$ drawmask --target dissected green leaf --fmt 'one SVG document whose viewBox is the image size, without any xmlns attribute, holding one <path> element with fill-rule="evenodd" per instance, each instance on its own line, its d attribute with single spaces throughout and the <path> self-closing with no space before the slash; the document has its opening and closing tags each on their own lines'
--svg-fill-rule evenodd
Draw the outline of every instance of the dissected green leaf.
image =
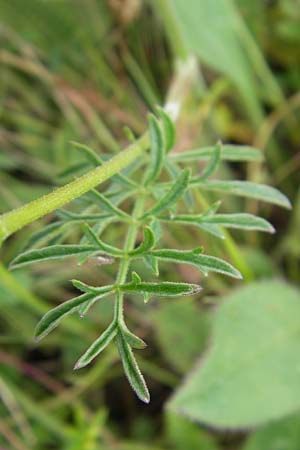
<svg viewBox="0 0 300 450">
<path fill-rule="evenodd" d="M 157 250 L 153 250 L 151 253 L 153 256 L 162 260 L 170 261 L 179 263 L 183 263 L 192 265 L 198 268 L 202 273 L 206 274 L 211 271 L 221 273 L 228 276 L 235 278 L 242 278 L 240 272 L 227 262 L 221 259 L 212 256 L 204 255 L 198 249 L 192 250 L 182 250 L 162 249 Z"/>
<path fill-rule="evenodd" d="M 102 293 L 103 289 L 103 286 L 97 287 L 91 286 L 86 284 L 79 280 L 73 279 L 71 281 L 74 286 L 75 287 L 82 292 L 97 294 L 98 294 Z M 110 288 L 111 292 L 114 288 L 114 285 L 108 285 L 104 287 L 106 288 Z"/>
<path fill-rule="evenodd" d="M 139 349 L 143 349 L 148 346 L 147 345 L 143 340 L 134 334 L 129 330 L 125 324 L 123 324 L 122 327 L 121 331 L 125 339 L 129 345 L 133 348 Z"/>
<path fill-rule="evenodd" d="M 154 234 L 151 228 L 149 227 L 145 227 L 144 230 L 144 239 L 142 243 L 136 248 L 128 253 L 131 256 L 139 256 L 144 254 L 148 252 L 154 247 L 155 243 L 155 239 Z"/>
<path fill-rule="evenodd" d="M 118 329 L 116 321 L 113 321 L 107 329 L 102 333 L 98 339 L 96 339 L 93 343 L 79 359 L 74 366 L 74 370 L 80 369 L 84 367 L 90 363 L 95 357 L 99 355 L 99 353 L 103 351 L 116 335 L 118 331 Z"/>
<path fill-rule="evenodd" d="M 93 196 L 98 203 L 99 201 L 99 203 L 104 210 L 111 214 L 121 217 L 129 218 L 128 214 L 119 208 L 110 201 L 107 197 L 96 190 L 92 189 L 89 194 Z"/>
<path fill-rule="evenodd" d="M 182 170 L 180 166 L 177 163 L 170 159 L 166 159 L 165 162 L 165 166 L 168 172 L 171 176 L 173 178 L 178 178 Z M 192 191 L 188 190 L 186 190 L 183 195 L 183 201 L 188 209 L 192 210 L 194 206 L 194 199 Z"/>
<path fill-rule="evenodd" d="M 148 118 L 150 138 L 151 145 L 150 148 L 150 160 L 147 177 L 146 176 L 145 185 L 153 182 L 159 177 L 163 164 L 165 153 L 165 148 L 164 137 L 161 130 L 160 125 L 158 121 L 154 115 L 150 114 Z"/>
<path fill-rule="evenodd" d="M 53 309 L 47 312 L 42 318 L 38 324 L 35 331 L 35 336 L 37 341 L 41 340 L 44 337 L 52 331 L 59 323 L 61 319 L 70 314 L 74 312 L 79 306 L 95 297 L 95 294 L 91 293 L 86 293 L 84 294 L 72 299 L 65 302 Z"/>
<path fill-rule="evenodd" d="M 157 107 L 157 111 L 162 123 L 162 129 L 164 136 L 166 150 L 167 154 L 173 147 L 175 143 L 175 136 L 176 132 L 174 124 L 172 120 L 168 114 L 163 108 L 159 107 Z"/>
<path fill-rule="evenodd" d="M 213 214 L 209 215 L 205 213 L 204 214 L 192 215 L 178 215 L 169 217 L 165 216 L 161 216 L 160 219 L 171 223 L 180 223 L 186 225 L 193 225 L 202 227 L 203 225 L 207 225 L 207 230 L 209 230 L 209 225 L 214 225 L 221 226 L 229 228 L 233 228 L 249 230 L 255 230 L 267 232 L 272 233 L 275 231 L 273 227 L 269 222 L 264 219 L 254 215 L 245 213 L 231 214 Z"/>
<path fill-rule="evenodd" d="M 223 428 L 243 428 L 257 426 L 282 417 L 300 409 L 299 391 L 300 387 L 299 366 L 300 324 L 299 320 L 300 310 L 300 299 L 299 290 L 280 281 L 266 281 L 253 283 L 237 290 L 227 297 L 215 316 L 211 347 L 205 359 L 176 393 L 169 406 L 173 410 L 200 422 Z"/>
<path fill-rule="evenodd" d="M 97 289 L 97 292 L 87 292 L 75 298 L 68 300 L 56 307 L 47 312 L 42 318 L 38 324 L 35 331 L 35 336 L 37 341 L 41 340 L 44 337 L 52 331 L 59 323 L 62 319 L 71 313 L 75 312 L 80 306 L 89 301 L 93 299 L 97 300 L 107 295 L 114 290 L 114 286 L 108 285 Z"/>
<path fill-rule="evenodd" d="M 114 217 L 110 214 L 81 214 L 75 213 L 65 210 L 57 210 L 56 214 L 59 218 L 66 221 L 66 223 L 71 222 L 83 222 L 90 221 L 94 222 L 95 221 L 99 222 Z"/>
<path fill-rule="evenodd" d="M 26 251 L 20 254 L 11 262 L 10 267 L 12 269 L 18 268 L 27 265 L 37 262 L 41 262 L 49 260 L 58 259 L 63 259 L 67 257 L 81 255 L 85 253 L 91 253 L 99 251 L 95 246 L 91 245 L 54 245 L 43 248 L 31 250 Z"/>
<path fill-rule="evenodd" d="M 152 215 L 156 215 L 160 212 L 168 208 L 174 204 L 181 197 L 185 191 L 187 187 L 189 182 L 190 172 L 188 169 L 184 169 L 179 176 L 171 186 L 167 193 L 148 211 L 142 216 L 145 218 Z"/>
<path fill-rule="evenodd" d="M 225 236 L 221 229 L 217 226 L 212 224 L 207 224 L 204 222 L 197 225 L 197 226 L 204 231 L 212 235 L 221 239 L 225 239 Z"/>
<path fill-rule="evenodd" d="M 25 246 L 26 250 L 30 249 L 35 246 L 41 245 L 41 243 L 44 243 L 55 236 L 56 236 L 61 233 L 61 228 L 64 226 L 68 226 L 69 224 L 70 223 L 66 224 L 65 223 L 61 221 L 57 221 L 49 224 L 40 229 L 31 235 L 30 238 Z"/>
<path fill-rule="evenodd" d="M 83 152 L 91 164 L 95 166 L 95 167 L 99 166 L 103 164 L 103 161 L 101 157 L 92 149 L 88 146 L 84 144 L 73 141 L 71 141 L 71 144 L 75 147 Z M 129 179 L 125 176 L 121 174 L 116 174 L 111 178 L 114 180 L 126 185 L 131 186 L 131 187 L 136 186 L 135 182 Z"/>
<path fill-rule="evenodd" d="M 89 239 L 91 243 L 101 251 L 115 257 L 119 257 L 123 256 L 124 252 L 116 247 L 110 245 L 105 243 L 99 238 L 91 227 L 87 224 L 85 224 L 84 227 L 84 231 L 86 235 Z"/>
<path fill-rule="evenodd" d="M 135 359 L 132 351 L 128 343 L 122 334 L 123 333 L 118 333 L 117 337 L 118 349 L 125 373 L 130 384 L 132 388 L 138 397 L 145 403 L 149 403 L 150 399 L 150 395 L 148 390 L 144 379 L 142 375 Z"/>
<path fill-rule="evenodd" d="M 199 292 L 202 288 L 198 285 L 186 283 L 166 282 L 160 282 L 156 283 L 148 282 L 140 282 L 138 283 L 132 282 L 130 283 L 126 283 L 119 286 L 120 290 L 127 293 L 150 294 L 154 296 L 170 297 L 174 297 L 186 295 L 193 295 Z"/>
<path fill-rule="evenodd" d="M 237 214 L 218 214 L 204 217 L 203 222 L 207 224 L 213 224 L 221 226 L 228 228 L 233 228 L 249 230 L 254 230 L 267 232 L 271 233 L 275 233 L 274 227 L 266 220 L 260 217 L 251 214 L 243 213 Z"/>
<path fill-rule="evenodd" d="M 207 164 L 199 176 L 195 178 L 199 181 L 203 181 L 210 177 L 217 169 L 219 165 L 221 158 L 221 153 L 222 145 L 221 143 L 217 143 Z"/>
<path fill-rule="evenodd" d="M 84 153 L 84 154 L 90 163 L 96 167 L 100 165 L 102 165 L 103 162 L 100 156 L 92 149 L 88 146 L 84 144 L 74 141 L 70 141 L 71 144 L 78 150 L 79 150 Z"/>
<path fill-rule="evenodd" d="M 222 160 L 235 161 L 259 161 L 263 160 L 263 153 L 259 150 L 253 147 L 237 145 L 226 144 L 221 147 L 220 157 Z M 172 153 L 170 156 L 174 161 L 179 162 L 184 162 L 205 160 L 210 159 L 214 152 L 215 146 L 208 146 L 197 149 L 189 150 L 183 152 L 177 153 Z"/>
<path fill-rule="evenodd" d="M 144 256 L 143 259 L 146 265 L 152 272 L 155 276 L 159 276 L 158 260 L 152 256 L 148 254 Z"/>
<path fill-rule="evenodd" d="M 209 191 L 213 191 L 220 192 L 223 194 L 228 194 L 251 198 L 271 203 L 290 209 L 291 205 L 289 200 L 286 196 L 276 189 L 267 185 L 259 184 L 247 181 L 224 181 L 214 180 L 212 181 L 207 181 L 204 183 L 195 183 L 194 186 L 198 186 L 202 189 Z"/>
</svg>

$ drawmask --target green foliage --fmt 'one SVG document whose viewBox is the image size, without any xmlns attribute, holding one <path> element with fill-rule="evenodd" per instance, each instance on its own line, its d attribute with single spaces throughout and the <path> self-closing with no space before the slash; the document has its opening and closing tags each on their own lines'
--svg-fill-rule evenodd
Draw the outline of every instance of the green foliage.
<svg viewBox="0 0 300 450">
<path fill-rule="evenodd" d="M 253 427 L 292 413 L 300 406 L 298 393 L 299 389 L 298 362 L 299 334 L 299 315 L 300 307 L 298 290 L 281 282 L 271 281 L 253 283 L 237 290 L 225 298 L 214 319 L 212 344 L 205 361 L 192 374 L 170 402 L 169 408 L 195 420 L 218 427 L 235 429 Z"/>
<path fill-rule="evenodd" d="M 192 176 L 192 168 L 188 167 L 181 168 L 175 164 L 185 164 L 190 158 L 171 163 L 174 171 L 165 170 L 173 157 L 166 152 L 174 141 L 174 128 L 168 115 L 160 108 L 159 113 L 160 120 L 153 115 L 149 115 L 150 159 L 146 158 L 143 169 L 144 175 L 139 172 L 140 182 L 130 182 L 126 175 L 126 195 L 135 202 L 131 214 L 122 209 L 124 195 L 113 197 L 110 193 L 118 192 L 120 181 L 123 186 L 124 177 L 122 173 L 112 174 L 111 183 L 103 193 L 93 190 L 86 197 L 86 206 L 79 214 L 65 210 L 57 213 L 60 219 L 59 226 L 52 224 L 43 232 L 31 239 L 30 247 L 51 238 L 67 224 L 72 227 L 83 224 L 81 228 L 83 235 L 77 244 L 57 244 L 39 248 L 28 248 L 11 262 L 11 268 L 18 268 L 32 263 L 75 256 L 79 257 L 80 264 L 91 257 L 100 259 L 102 263 L 113 264 L 117 259 L 119 267 L 114 283 L 101 287 L 90 286 L 78 280 L 73 280 L 73 285 L 83 293 L 79 297 L 69 300 L 50 311 L 43 317 L 36 329 L 36 338 L 40 340 L 56 327 L 63 318 L 77 311 L 82 318 L 104 296 L 115 294 L 115 308 L 113 320 L 109 326 L 76 363 L 75 368 L 79 369 L 87 365 L 116 338 L 126 377 L 139 398 L 148 403 L 150 397 L 131 348 L 144 348 L 145 343 L 128 329 L 124 320 L 123 305 L 124 295 L 140 294 L 147 303 L 151 297 L 179 297 L 198 294 L 201 288 L 198 284 L 169 281 L 154 282 L 141 279 L 139 274 L 133 271 L 131 281 L 126 281 L 131 263 L 141 258 L 157 277 L 159 270 L 160 261 L 193 266 L 206 276 L 211 272 L 219 273 L 234 278 L 242 278 L 241 272 L 227 262 L 220 258 L 204 254 L 202 246 L 187 250 L 160 248 L 161 230 L 160 224 L 172 222 L 185 225 L 196 225 L 213 234 L 223 236 L 220 226 L 273 232 L 272 226 L 262 218 L 248 214 L 215 214 L 221 203 L 215 202 L 201 214 L 174 214 L 174 209 L 188 192 L 192 198 L 194 189 L 214 190 L 258 198 L 287 207 L 289 203 L 285 196 L 273 188 L 267 186 L 244 182 L 226 181 L 207 181 L 207 178 L 214 174 L 223 157 L 229 154 L 231 160 L 235 157 L 240 161 L 241 147 L 236 152 L 232 146 L 224 152 L 220 142 L 209 152 L 210 156 L 200 175 Z M 112 221 L 127 227 L 127 235 L 123 249 L 107 243 L 100 237 Z M 82 146 L 84 153 L 89 161 L 98 162 L 98 158 L 87 146 Z M 143 241 L 137 246 L 135 245 L 139 230 L 143 230 Z M 251 160 L 258 150 L 245 149 Z M 161 183 L 160 179 L 168 172 L 170 181 Z M 171 216 L 163 216 L 159 214 L 167 210 L 172 210 Z M 139 149 L 138 144 L 132 143 L 133 149 Z M 105 172 L 106 162 L 100 166 Z M 161 193 L 157 201 L 157 188 Z M 107 163 L 110 168 L 114 158 Z M 118 154 L 118 160 L 123 160 Z"/>
<path fill-rule="evenodd" d="M 173 446 L 174 450 L 187 450 L 185 449 L 194 450 L 217 450 L 217 445 L 214 441 L 213 438 L 199 428 L 196 424 L 185 418 L 181 416 L 168 411 L 166 415 L 165 422 L 167 436 L 169 441 Z"/>
<path fill-rule="evenodd" d="M 230 293 L 232 285 L 247 283 L 251 279 L 279 277 L 299 283 L 299 125 L 300 35 L 299 0 L 264 1 L 251 0 L 159 0 L 143 2 L 139 0 L 94 0 L 78 1 L 0 0 L 1 82 L 0 213 L 19 208 L 8 225 L 21 225 L 22 205 L 48 193 L 53 193 L 31 209 L 28 223 L 37 218 L 37 206 L 43 214 L 58 207 L 48 201 L 58 196 L 54 186 L 70 182 L 93 169 L 107 170 L 114 155 L 119 153 L 123 169 L 115 167 L 99 190 L 90 191 L 67 207 L 65 198 L 59 211 L 40 220 L 7 239 L 10 232 L 0 218 L 1 263 L 0 268 L 0 448 L 16 450 L 191 450 L 195 449 L 242 450 L 299 450 L 298 414 L 253 430 L 221 431 L 173 413 L 164 420 L 165 402 L 178 385 L 182 376 L 191 377 L 194 362 L 200 358 L 204 368 L 211 341 L 210 323 L 224 293 Z M 214 274 L 205 279 L 196 267 L 154 257 L 150 252 L 161 249 L 187 250 L 202 244 L 207 254 L 228 260 L 245 276 L 243 282 Z M 218 180 L 260 182 L 277 187 L 291 197 L 294 207 L 292 213 L 232 195 L 225 196 L 224 185 L 218 192 L 200 186 Z M 163 148 L 152 146 L 164 158 L 159 177 L 145 189 L 143 183 L 150 157 L 150 133 L 142 142 L 143 151 L 129 164 L 120 148 L 141 145 L 135 138 L 144 132 L 147 108 L 155 115 L 154 122 L 159 121 L 158 133 L 163 132 Z M 115 341 L 119 331 L 133 351 L 152 392 L 150 407 L 138 403 L 124 379 Z M 129 285 L 137 290 L 138 285 L 178 281 L 204 287 L 199 296 L 170 298 L 151 294 L 154 301 L 145 306 L 150 294 L 117 290 L 116 286 Z M 79 244 L 96 248 L 91 252 L 20 265 L 12 272 L 6 268 L 18 253 Z M 66 307 L 51 324 L 60 325 L 42 344 L 33 344 L 33 331 L 38 319 L 57 305 Z M 189 185 L 178 199 L 156 214 L 140 219 L 166 195 L 186 167 L 190 170 Z M 91 356 L 104 349 L 86 370 L 70 372 L 75 361 L 91 347 Z M 176 127 L 164 109 L 155 106 L 164 101 L 172 117 L 179 119 Z M 213 142 L 222 139 L 219 162 Z M 257 231 L 273 232 L 268 218 L 279 232 L 271 237 Z M 76 306 L 63 303 L 77 293 Z M 99 292 L 108 285 L 114 288 L 102 298 Z M 133 214 L 134 204 L 141 196 L 143 205 Z M 112 323 L 112 337 L 105 350 L 106 337 Z M 119 316 L 120 327 L 116 328 L 115 315 Z M 201 183 L 192 190 L 190 181 Z M 265 376 L 272 385 L 274 374 Z M 233 318 L 228 327 L 232 328 L 237 324 Z M 231 365 L 238 364 L 243 351 Z M 128 228 L 136 230 L 127 238 Z M 250 324 L 256 330 L 255 318 Z"/>
<path fill-rule="evenodd" d="M 255 76 L 258 74 L 270 101 L 278 100 L 281 94 L 277 84 L 270 72 L 259 50 L 244 24 L 243 19 L 239 16 L 233 1 L 223 0 L 190 0 L 188 9 L 184 0 L 174 0 L 171 4 L 188 47 L 202 59 L 205 64 L 225 74 L 237 87 L 246 106 L 248 113 L 255 124 L 261 117 L 262 111 L 258 92 L 259 86 Z"/>
<path fill-rule="evenodd" d="M 300 438 L 299 415 L 294 415 L 280 421 L 267 425 L 253 433 L 241 450 L 262 450 L 260 449 L 269 450 L 298 450 L 299 446 Z"/>
<path fill-rule="evenodd" d="M 187 373 L 191 368 L 196 359 L 201 355 L 207 344 L 207 339 L 209 331 L 209 319 L 208 314 L 199 307 L 193 299 L 188 299 L 184 298 L 173 302 L 165 302 L 151 312 L 151 317 L 155 333 L 156 341 L 165 359 L 171 367 L 180 373 Z"/>
</svg>

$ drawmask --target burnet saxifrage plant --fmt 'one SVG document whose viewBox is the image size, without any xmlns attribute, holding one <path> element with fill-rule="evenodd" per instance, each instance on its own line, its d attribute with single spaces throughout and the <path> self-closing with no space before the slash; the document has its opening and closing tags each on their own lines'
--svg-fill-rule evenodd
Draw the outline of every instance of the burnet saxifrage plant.
<svg viewBox="0 0 300 450">
<path fill-rule="evenodd" d="M 222 160 L 237 161 L 253 161 L 261 159 L 261 153 L 255 148 L 220 144 L 180 153 L 172 153 L 175 137 L 174 124 L 164 109 L 157 108 L 157 116 L 149 115 L 148 132 L 136 142 L 131 134 L 132 143 L 129 148 L 110 160 L 104 161 L 88 147 L 75 143 L 76 147 L 83 152 L 88 163 L 95 167 L 88 174 L 69 184 L 70 188 L 59 188 L 47 197 L 40 199 L 19 209 L 3 215 L 0 219 L 0 232 L 2 239 L 31 221 L 84 194 L 84 206 L 80 213 L 62 209 L 57 211 L 57 219 L 33 235 L 25 250 L 12 261 L 11 268 L 17 268 L 38 262 L 75 256 L 82 263 L 95 256 L 102 264 L 113 264 L 116 269 L 115 282 L 105 286 L 91 286 L 74 279 L 72 283 L 80 293 L 77 297 L 68 300 L 46 313 L 37 325 L 35 333 L 38 342 L 58 326 L 63 317 L 76 312 L 83 318 L 96 302 L 109 296 L 114 303 L 114 313 L 110 324 L 77 361 L 74 368 L 79 369 L 85 367 L 111 343 L 116 342 L 125 373 L 136 395 L 147 404 L 150 400 L 150 395 L 134 356 L 133 349 L 143 349 L 146 345 L 144 341 L 130 331 L 126 325 L 123 306 L 124 298 L 131 294 L 139 294 L 147 303 L 151 297 L 178 297 L 197 294 L 201 289 L 200 285 L 182 282 L 160 281 L 159 276 L 160 263 L 178 263 L 194 266 L 204 275 L 215 272 L 234 278 L 242 278 L 240 272 L 226 261 L 206 254 L 202 246 L 186 250 L 167 248 L 162 244 L 164 227 L 179 224 L 185 227 L 196 227 L 219 238 L 223 236 L 222 227 L 261 231 L 270 233 L 274 231 L 272 225 L 264 219 L 251 214 L 242 213 L 228 214 L 219 213 L 220 202 L 213 203 L 203 211 L 194 211 L 194 192 L 212 191 L 259 199 L 285 207 L 290 206 L 287 198 L 277 190 L 268 186 L 245 181 L 223 181 L 210 179 Z M 120 248 L 105 241 L 102 236 L 113 223 L 124 228 L 124 246 Z M 153 281 L 144 281 L 137 272 L 131 270 L 131 266 L 137 259 L 147 266 L 151 272 Z M 78 244 L 64 244 L 69 231 L 78 226 L 83 233 Z M 108 177 L 111 181 L 104 193 L 92 188 Z M 199 161 L 207 162 L 200 173 L 197 165 Z M 130 204 L 132 208 L 122 209 L 125 200 L 126 205 Z M 144 239 L 137 245 L 137 240 L 142 234 Z M 177 213 L 177 205 L 184 212 Z M 120 170 L 126 167 L 126 172 Z"/>
</svg>

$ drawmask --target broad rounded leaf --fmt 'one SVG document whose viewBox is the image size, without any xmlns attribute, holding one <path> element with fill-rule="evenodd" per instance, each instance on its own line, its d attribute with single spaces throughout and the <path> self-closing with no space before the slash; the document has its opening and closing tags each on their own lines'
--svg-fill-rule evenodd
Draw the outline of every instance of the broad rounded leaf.
<svg viewBox="0 0 300 450">
<path fill-rule="evenodd" d="M 213 326 L 212 346 L 206 357 L 177 392 L 169 404 L 170 408 L 200 422 L 223 428 L 246 428 L 259 425 L 285 416 L 300 408 L 300 382 L 299 359 L 300 337 L 300 296 L 298 290 L 282 282 L 274 281 L 272 282 L 256 282 L 236 291 L 226 299 L 216 314 Z"/>
</svg>

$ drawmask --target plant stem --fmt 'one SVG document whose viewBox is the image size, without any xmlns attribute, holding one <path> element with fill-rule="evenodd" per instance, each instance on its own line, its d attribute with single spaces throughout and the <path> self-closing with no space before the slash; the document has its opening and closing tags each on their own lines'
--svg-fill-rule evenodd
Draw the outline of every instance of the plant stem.
<svg viewBox="0 0 300 450">
<path fill-rule="evenodd" d="M 28 203 L 21 207 L 4 214 L 0 216 L 0 245 L 10 235 L 33 221 L 38 219 L 53 211 L 87 192 L 120 171 L 131 163 L 143 152 L 149 147 L 149 135 L 147 131 L 141 138 L 129 146 L 121 152 L 102 165 L 92 170 L 75 180 L 62 187 L 56 189 L 52 192 Z"/>
<path fill-rule="evenodd" d="M 147 131 L 139 139 L 105 163 L 64 186 L 56 189 L 52 192 L 44 196 L 0 216 L 0 246 L 5 239 L 18 230 L 32 222 L 61 207 L 84 194 L 104 181 L 105 181 L 125 168 L 142 154 L 150 146 L 150 137 Z M 186 96 L 186 92 L 195 80 L 199 80 L 194 59 L 187 60 L 177 69 L 174 79 L 167 96 L 166 111 L 168 109 L 174 121 L 176 120 L 184 100 Z M 176 112 L 174 115 L 174 106 L 175 105 Z"/>
<path fill-rule="evenodd" d="M 134 220 L 142 215 L 144 206 L 145 199 L 143 194 L 140 194 L 134 206 L 132 214 L 133 222 L 129 226 L 124 247 L 124 253 L 127 253 L 133 249 L 136 239 L 138 231 L 140 224 Z M 117 276 L 116 283 L 119 284 L 125 283 L 130 263 L 130 259 L 127 257 L 120 262 L 119 271 Z M 123 323 L 123 292 L 118 292 L 115 305 L 115 319 L 119 323 Z"/>
</svg>

